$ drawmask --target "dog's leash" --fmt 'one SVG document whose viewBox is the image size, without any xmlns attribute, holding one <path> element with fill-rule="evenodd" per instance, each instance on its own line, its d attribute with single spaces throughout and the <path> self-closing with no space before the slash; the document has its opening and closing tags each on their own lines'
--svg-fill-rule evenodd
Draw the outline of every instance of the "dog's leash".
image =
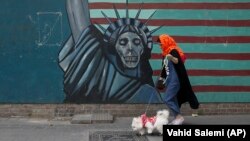
<svg viewBox="0 0 250 141">
<path fill-rule="evenodd" d="M 153 96 L 154 90 L 151 94 L 150 98 L 145 111 L 145 115 L 147 113 L 149 106 L 151 103 Z M 159 96 L 158 95 L 158 100 L 160 96 L 160 98 L 162 103 L 164 103 L 164 101 L 161 95 L 161 94 L 156 86 L 157 83 L 155 83 L 155 87 L 154 87 Z M 161 71 L 163 68 L 164 67 L 165 67 L 163 64 Z M 158 78 L 156 81 L 157 81 L 160 79 Z M 165 65 L 167 65 L 166 63 Z M 160 77 L 159 75 L 158 77 Z M 165 69 L 165 71 L 166 71 L 166 70 Z M 166 79 L 167 79 L 167 78 L 166 77 Z"/>
<path fill-rule="evenodd" d="M 151 103 L 153 96 L 153 94 L 156 92 L 152 91 L 149 101 L 146 108 L 145 113 L 146 114 Z M 160 92 L 159 92 L 158 88 L 154 87 L 155 91 L 156 90 L 158 97 L 157 95 L 158 99 L 161 99 L 160 100 L 163 104 L 164 102 L 164 101 L 162 97 Z M 160 97 L 161 98 L 159 98 L 159 97 Z"/>
<path fill-rule="evenodd" d="M 153 96 L 154 90 L 151 94 L 150 98 L 145 111 L 145 115 L 147 113 L 149 106 L 151 103 Z"/>
<path fill-rule="evenodd" d="M 151 94 L 150 98 L 145 111 L 144 113 L 147 114 L 147 112 L 151 103 L 153 96 L 154 92 L 155 93 L 154 90 Z M 155 88 L 158 95 L 160 96 L 157 96 L 159 100 L 160 99 L 163 104 L 164 102 L 164 101 L 161 95 L 161 94 L 157 88 Z M 159 99 L 159 97 L 160 97 L 160 98 Z"/>
<path fill-rule="evenodd" d="M 160 98 L 162 103 L 164 103 L 164 101 L 161 95 L 161 94 L 157 88 L 156 89 L 156 90 Z"/>
</svg>

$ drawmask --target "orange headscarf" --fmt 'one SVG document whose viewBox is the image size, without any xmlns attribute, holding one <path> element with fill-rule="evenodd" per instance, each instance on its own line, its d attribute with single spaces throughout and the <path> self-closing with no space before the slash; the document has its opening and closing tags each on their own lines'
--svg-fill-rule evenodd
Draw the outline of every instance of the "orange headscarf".
<svg viewBox="0 0 250 141">
<path fill-rule="evenodd" d="M 165 56 L 170 53 L 173 49 L 176 49 L 180 56 L 183 63 L 185 62 L 186 58 L 185 54 L 184 53 L 181 48 L 179 48 L 173 38 L 166 34 L 163 34 L 159 36 L 159 40 L 161 44 L 160 46 L 162 50 L 162 55 Z"/>
</svg>

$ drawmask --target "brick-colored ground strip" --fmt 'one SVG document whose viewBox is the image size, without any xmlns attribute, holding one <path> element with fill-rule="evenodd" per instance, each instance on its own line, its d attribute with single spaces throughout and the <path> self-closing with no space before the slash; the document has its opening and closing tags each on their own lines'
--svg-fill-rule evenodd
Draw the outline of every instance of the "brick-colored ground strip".
<svg viewBox="0 0 250 141">
<path fill-rule="evenodd" d="M 59 117 L 70 118 L 74 115 L 79 114 L 108 113 L 116 117 L 122 117 L 137 116 L 145 112 L 146 108 L 147 108 L 147 104 L 0 104 L 0 117 L 24 117 L 47 118 L 55 118 Z M 229 115 L 250 114 L 250 103 L 203 103 L 205 104 L 200 104 L 200 108 L 196 110 L 191 109 L 188 104 L 182 104 L 181 111 L 183 115 L 199 114 L 200 115 Z M 163 104 L 151 104 L 148 109 L 147 114 L 155 115 L 156 111 L 161 109 L 168 108 Z"/>
</svg>

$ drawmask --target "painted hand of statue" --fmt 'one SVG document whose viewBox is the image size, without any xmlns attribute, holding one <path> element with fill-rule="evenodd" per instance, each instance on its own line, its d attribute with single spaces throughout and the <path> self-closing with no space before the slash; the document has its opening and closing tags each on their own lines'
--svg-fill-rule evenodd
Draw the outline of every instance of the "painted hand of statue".
<svg viewBox="0 0 250 141">
<path fill-rule="evenodd" d="M 81 33 L 84 29 L 90 25 L 91 25 L 90 16 L 88 5 L 88 0 L 68 0 L 66 1 L 66 5 L 68 16 L 68 17 L 70 24 L 72 35 L 75 42 L 77 41 Z"/>
</svg>

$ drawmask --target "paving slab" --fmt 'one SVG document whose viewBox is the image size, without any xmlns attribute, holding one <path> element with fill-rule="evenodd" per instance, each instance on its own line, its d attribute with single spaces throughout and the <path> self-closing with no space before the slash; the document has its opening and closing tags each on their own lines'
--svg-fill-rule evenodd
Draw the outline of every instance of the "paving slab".
<svg viewBox="0 0 250 141">
<path fill-rule="evenodd" d="M 102 123 L 113 123 L 114 118 L 112 117 L 114 116 L 108 113 L 94 113 L 92 114 L 82 114 L 74 115 L 71 120 L 71 123 L 74 124 L 87 124 Z"/>
<path fill-rule="evenodd" d="M 80 114 L 78 115 L 74 115 L 71 120 L 71 124 L 91 124 L 92 114 Z"/>
</svg>

